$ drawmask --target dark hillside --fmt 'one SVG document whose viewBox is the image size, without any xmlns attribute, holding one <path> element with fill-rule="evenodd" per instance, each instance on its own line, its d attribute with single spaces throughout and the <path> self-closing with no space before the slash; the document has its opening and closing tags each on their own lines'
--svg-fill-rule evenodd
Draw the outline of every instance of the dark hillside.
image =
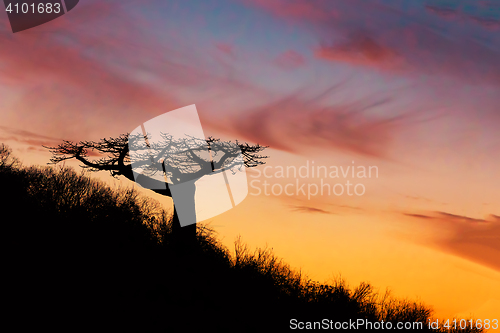
<svg viewBox="0 0 500 333">
<path fill-rule="evenodd" d="M 132 190 L 113 190 L 102 183 L 68 168 L 34 167 L 23 168 L 17 164 L 5 163 L 5 152 L 0 167 L 0 190 L 1 232 L 6 251 L 5 267 L 8 314 L 18 331 L 47 328 L 52 331 L 89 331 L 180 332 L 184 331 L 229 332 L 276 332 L 289 330 L 292 317 L 302 321 L 323 320 L 346 321 L 359 319 L 393 321 L 422 321 L 426 325 L 431 312 L 427 307 L 411 302 L 379 297 L 367 283 L 351 291 L 341 280 L 335 285 L 324 285 L 306 279 L 268 251 L 260 249 L 251 253 L 240 241 L 236 242 L 235 252 L 231 253 L 218 242 L 213 232 L 206 228 L 199 227 L 197 248 L 189 253 L 172 245 L 168 214 L 154 201 L 142 197 Z"/>
</svg>

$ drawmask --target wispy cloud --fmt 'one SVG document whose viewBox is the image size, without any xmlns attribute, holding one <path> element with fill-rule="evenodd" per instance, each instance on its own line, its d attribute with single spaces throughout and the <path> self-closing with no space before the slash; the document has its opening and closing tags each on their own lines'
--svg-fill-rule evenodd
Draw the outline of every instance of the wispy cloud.
<svg viewBox="0 0 500 333">
<path fill-rule="evenodd" d="M 54 133 L 66 139 L 95 139 L 129 131 L 140 123 L 165 112 L 182 106 L 177 92 L 182 89 L 188 90 L 206 86 L 233 89 L 239 83 L 212 68 L 207 53 L 193 52 L 189 41 L 183 41 L 167 35 L 160 38 L 154 32 L 154 25 L 162 22 L 148 21 L 146 17 L 129 6 L 134 1 L 114 1 L 106 2 L 88 1 L 79 5 L 77 10 L 39 27 L 16 34 L 9 33 L 9 28 L 5 23 L 0 29 L 0 42 L 1 84 L 20 97 L 12 100 L 9 106 L 9 113 L 2 119 L 8 124 L 26 123 L 27 130 Z M 221 49 L 230 52 L 227 45 Z"/>
<path fill-rule="evenodd" d="M 306 206 L 291 206 L 292 210 L 295 211 L 310 213 L 330 214 L 334 214 L 332 212 L 328 211 L 318 208 Z"/>
<path fill-rule="evenodd" d="M 420 240 L 422 242 L 439 249 L 492 268 L 500 271 L 500 217 L 495 215 L 491 215 L 484 219 L 480 219 L 438 211 L 425 214 L 404 213 L 405 215 L 414 218 L 431 223 L 427 226 L 437 233 L 435 238 L 430 239 Z"/>
<path fill-rule="evenodd" d="M 220 43 L 220 42 L 215 44 L 216 48 L 223 53 L 229 56 L 233 57 L 235 56 L 234 51 L 234 47 L 232 44 L 226 43 Z"/>
<path fill-rule="evenodd" d="M 444 3 L 440 1 L 436 2 L 435 1 L 425 5 L 425 9 L 429 12 L 447 20 L 456 20 L 466 24 L 478 24 L 490 30 L 496 30 L 500 28 L 500 5 L 493 3 L 488 3 L 477 1 L 470 3 L 465 7 L 463 3 Z M 473 9 L 473 13 L 468 13 L 467 10 L 470 10 Z"/>
<path fill-rule="evenodd" d="M 262 107 L 251 109 L 236 119 L 229 119 L 229 127 L 240 137 L 269 146 L 276 149 L 297 153 L 309 152 L 324 149 L 335 149 L 363 155 L 384 158 L 388 156 L 391 143 L 397 130 L 404 126 L 405 116 L 376 116 L 370 113 L 371 109 L 381 105 L 388 104 L 389 100 L 369 101 L 361 101 L 332 106 L 322 106 L 320 97 L 312 100 L 297 94 L 266 104 Z"/>
<path fill-rule="evenodd" d="M 488 16 L 477 10 L 473 13 L 460 12 L 467 17 L 466 22 L 442 22 L 442 16 L 448 16 L 457 14 L 457 9 L 438 5 L 434 5 L 421 1 L 414 4 L 411 11 L 403 9 L 405 3 L 389 5 L 381 1 L 332 1 L 314 0 L 309 1 L 259 0 L 244 0 L 244 2 L 271 13 L 279 19 L 284 19 L 301 26 L 316 35 L 318 45 L 314 51 L 318 57 L 338 63 L 345 63 L 355 66 L 368 66 L 393 72 L 396 68 L 398 74 L 403 74 L 417 78 L 422 73 L 429 75 L 443 75 L 459 78 L 464 82 L 500 84 L 500 69 L 498 62 L 500 51 L 500 37 L 489 30 L 478 31 L 477 27 L 490 28 L 496 25 L 498 18 Z"/>
<path fill-rule="evenodd" d="M 28 131 L 9 127 L 5 126 L 0 126 L 0 141 L 4 143 L 15 142 L 24 144 L 29 145 L 28 149 L 33 150 L 43 147 L 40 146 L 45 145 L 50 146 L 61 142 L 61 139 L 44 135 L 42 135 Z"/>
<path fill-rule="evenodd" d="M 297 52 L 293 50 L 289 50 L 285 52 L 284 52 L 277 57 L 274 62 L 275 64 L 281 68 L 285 69 L 289 69 L 289 70 L 304 66 L 306 63 L 304 56 Z"/>
<path fill-rule="evenodd" d="M 385 70 L 398 71 L 404 70 L 406 64 L 404 58 L 391 48 L 380 44 L 368 36 L 359 34 L 343 42 L 331 45 L 324 45 L 318 48 L 315 53 L 317 57 L 325 60 L 342 62 L 357 66 L 363 66 L 377 68 Z"/>
<path fill-rule="evenodd" d="M 24 130 L 9 127 L 5 126 L 0 126 L 0 142 L 8 144 L 14 142 L 29 146 L 25 150 L 32 152 L 43 152 L 47 153 L 48 151 L 47 147 L 54 147 L 62 143 L 62 138 L 53 137 L 39 134 Z M 90 150 L 87 153 L 88 156 L 93 157 L 98 157 L 102 155 L 94 151 Z"/>
<path fill-rule="evenodd" d="M 427 215 L 421 214 L 408 213 L 404 213 L 404 215 L 411 217 L 425 219 L 432 219 L 433 217 Z"/>
</svg>

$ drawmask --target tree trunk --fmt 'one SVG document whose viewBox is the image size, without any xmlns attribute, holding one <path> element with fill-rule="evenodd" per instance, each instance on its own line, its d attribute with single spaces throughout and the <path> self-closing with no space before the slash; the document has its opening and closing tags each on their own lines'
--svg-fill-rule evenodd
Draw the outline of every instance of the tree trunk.
<svg viewBox="0 0 500 333">
<path fill-rule="evenodd" d="M 176 248 L 182 251 L 187 250 L 194 249 L 196 245 L 196 216 L 195 197 L 196 187 L 193 183 L 197 180 L 193 180 L 180 184 L 171 185 L 167 188 L 163 189 L 151 189 L 156 193 L 174 198 L 179 202 L 176 205 L 174 201 L 174 211 L 172 225 L 172 245 Z M 185 226 L 180 225 L 179 215 L 179 211 L 181 211 L 180 215 L 184 218 L 183 223 Z M 140 185 L 148 187 L 144 179 L 141 179 Z M 192 224 L 186 225 L 188 222 L 192 222 Z"/>
<path fill-rule="evenodd" d="M 190 250 L 194 248 L 196 244 L 196 223 L 182 227 L 180 223 L 178 215 L 177 210 L 174 203 L 174 212 L 172 224 L 172 228 L 173 244 L 177 249 L 181 249 Z"/>
<path fill-rule="evenodd" d="M 185 248 L 186 250 L 193 249 L 196 245 L 196 207 L 195 198 L 196 188 L 195 183 L 197 179 L 193 179 L 179 184 L 173 184 L 169 186 L 174 204 L 174 211 L 172 231 L 174 238 L 174 242 L 177 242 L 181 249 Z"/>
</svg>

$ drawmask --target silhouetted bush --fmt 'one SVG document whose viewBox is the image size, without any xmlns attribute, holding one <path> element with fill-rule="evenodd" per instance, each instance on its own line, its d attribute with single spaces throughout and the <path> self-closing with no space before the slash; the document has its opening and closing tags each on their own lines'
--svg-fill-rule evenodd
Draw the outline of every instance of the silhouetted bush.
<svg viewBox="0 0 500 333">
<path fill-rule="evenodd" d="M 15 157 L 12 154 L 12 149 L 2 143 L 1 145 L 0 143 L 0 171 L 5 171 L 9 170 L 13 168 L 19 168 L 21 165 L 20 161 Z"/>
<path fill-rule="evenodd" d="M 340 279 L 331 284 L 322 284 L 311 280 L 278 258 L 268 249 L 258 249 L 252 252 L 238 239 L 233 254 L 219 242 L 213 230 L 203 225 L 198 226 L 196 251 L 184 251 L 173 246 L 170 215 L 158 202 L 139 195 L 134 189 L 120 188 L 115 190 L 83 173 L 78 174 L 70 168 L 36 167 L 23 167 L 12 157 L 8 148 L 2 145 L 0 149 L 0 206 L 3 243 L 7 248 L 6 270 L 8 295 L 6 299 L 18 331 L 32 328 L 70 331 L 81 330 L 154 332 L 161 331 L 272 332 L 289 330 L 291 318 L 301 321 L 320 321 L 325 318 L 337 321 L 364 319 L 372 321 L 420 321 L 426 329 L 432 311 L 423 305 L 378 294 L 371 285 L 364 283 L 352 290 Z"/>
</svg>

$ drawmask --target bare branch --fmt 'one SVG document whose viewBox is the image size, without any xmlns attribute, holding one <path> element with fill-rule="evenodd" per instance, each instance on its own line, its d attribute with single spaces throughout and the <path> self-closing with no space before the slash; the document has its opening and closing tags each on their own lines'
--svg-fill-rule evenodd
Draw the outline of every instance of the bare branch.
<svg viewBox="0 0 500 333">
<path fill-rule="evenodd" d="M 132 181 L 149 185 L 154 183 L 156 188 L 162 187 L 159 181 L 149 177 L 157 172 L 167 173 L 168 177 L 175 183 L 197 178 L 207 174 L 207 170 L 227 170 L 237 167 L 254 167 L 265 163 L 264 159 L 269 158 L 258 153 L 269 147 L 258 145 L 242 144 L 238 142 L 223 142 L 210 136 L 208 139 L 191 138 L 182 140 L 174 140 L 171 135 L 161 133 L 162 140 L 150 145 L 146 144 L 142 134 L 131 135 L 127 133 L 115 138 L 104 138 L 99 141 L 82 141 L 75 143 L 65 140 L 59 145 L 55 147 L 44 147 L 50 150 L 52 157 L 49 164 L 55 164 L 74 158 L 82 163 L 81 167 L 94 171 L 109 171 L 112 176 L 116 177 L 121 175 Z M 170 191 L 165 183 L 166 190 L 154 190 L 164 195 L 170 196 Z M 203 158 L 197 154 L 210 151 L 212 158 Z M 142 168 L 143 175 L 134 174 L 133 169 Z M 130 148 L 134 151 L 133 163 L 130 158 Z M 90 156 L 103 156 L 94 160 L 90 160 Z M 240 151 L 243 158 L 238 158 Z M 169 166 L 168 171 L 165 166 Z"/>
</svg>

